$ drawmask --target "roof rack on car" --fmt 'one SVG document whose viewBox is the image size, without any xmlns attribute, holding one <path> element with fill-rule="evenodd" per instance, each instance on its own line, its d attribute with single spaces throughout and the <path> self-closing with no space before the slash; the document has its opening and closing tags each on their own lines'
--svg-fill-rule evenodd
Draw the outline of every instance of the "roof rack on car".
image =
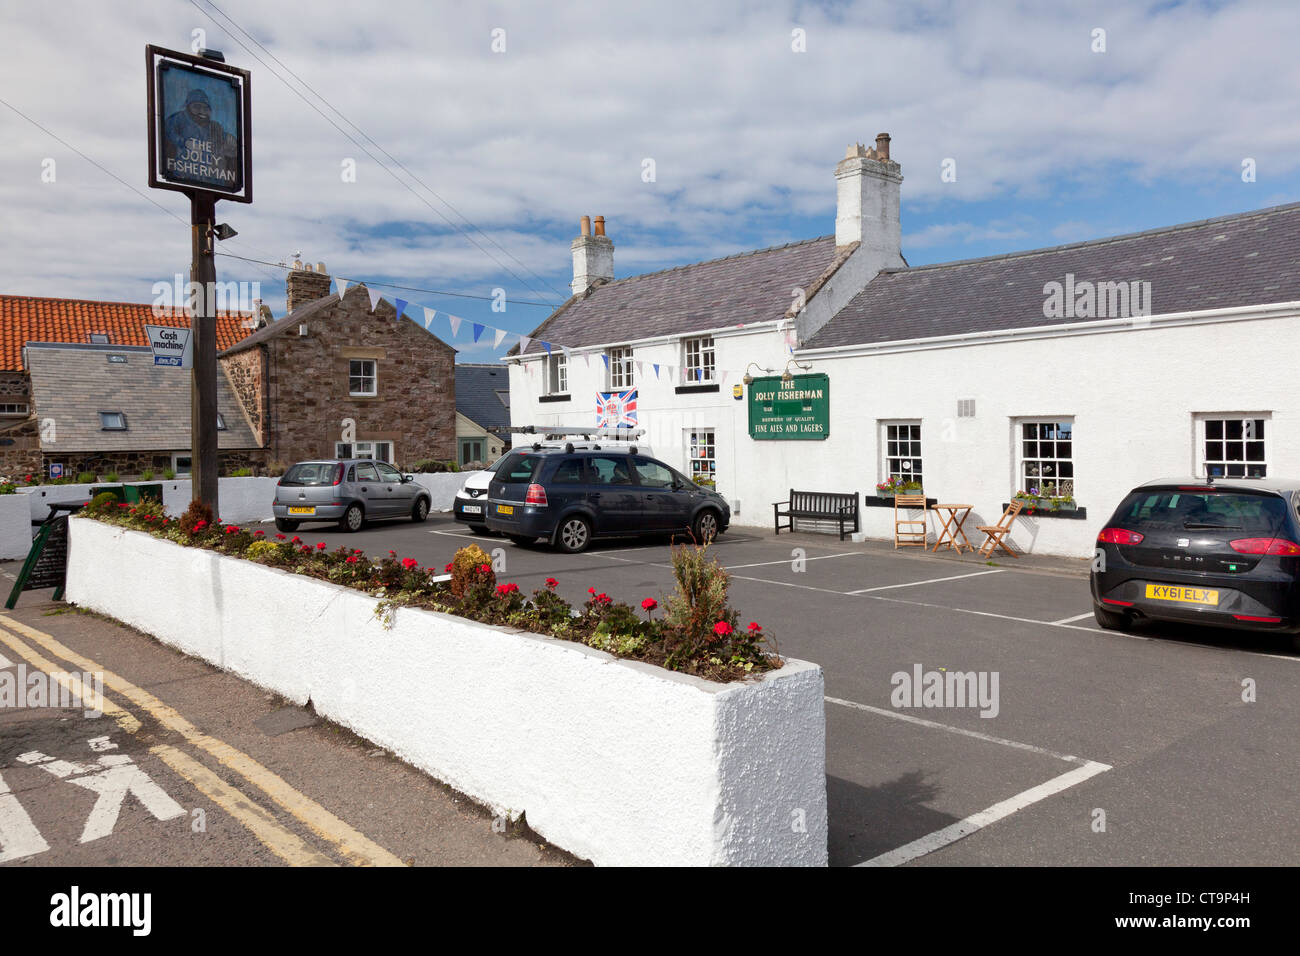
<svg viewBox="0 0 1300 956">
<path fill-rule="evenodd" d="M 558 425 L 540 425 L 512 426 L 509 430 L 513 433 L 529 435 L 542 435 L 546 437 L 558 439 L 570 436 L 577 436 L 585 440 L 601 438 L 630 441 L 645 435 L 644 429 L 590 427 L 591 426 L 570 426 Z"/>
</svg>

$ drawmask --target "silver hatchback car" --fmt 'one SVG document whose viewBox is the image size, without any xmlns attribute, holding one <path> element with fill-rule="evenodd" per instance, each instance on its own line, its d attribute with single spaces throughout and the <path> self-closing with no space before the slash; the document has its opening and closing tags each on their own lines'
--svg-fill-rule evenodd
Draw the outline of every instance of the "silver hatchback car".
<svg viewBox="0 0 1300 956">
<path fill-rule="evenodd" d="M 424 521 L 430 509 L 431 497 L 426 489 L 388 463 L 371 459 L 302 461 L 291 466 L 279 480 L 273 505 L 276 528 L 284 532 L 295 531 L 301 522 L 337 522 L 344 530 L 357 531 L 370 519 L 407 517 L 416 522 Z"/>
</svg>

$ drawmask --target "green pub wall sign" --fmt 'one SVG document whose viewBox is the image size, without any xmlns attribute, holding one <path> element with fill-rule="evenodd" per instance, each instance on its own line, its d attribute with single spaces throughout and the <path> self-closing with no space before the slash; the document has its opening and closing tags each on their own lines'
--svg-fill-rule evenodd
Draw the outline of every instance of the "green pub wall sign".
<svg viewBox="0 0 1300 956">
<path fill-rule="evenodd" d="M 825 440 L 829 434 L 829 376 L 825 374 L 795 375 L 792 381 L 784 382 L 777 376 L 754 379 L 749 389 L 748 412 L 749 434 L 754 440 Z"/>
</svg>

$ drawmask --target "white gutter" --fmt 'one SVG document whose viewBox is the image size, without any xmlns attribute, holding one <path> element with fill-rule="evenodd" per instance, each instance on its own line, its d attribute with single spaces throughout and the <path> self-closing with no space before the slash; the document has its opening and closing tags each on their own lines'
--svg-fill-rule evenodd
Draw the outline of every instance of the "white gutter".
<svg viewBox="0 0 1300 956">
<path fill-rule="evenodd" d="M 795 348 L 794 354 L 801 357 L 846 358 L 866 355 L 940 349 L 1021 340 L 1053 338 L 1147 329 L 1156 326 L 1177 327 L 1283 317 L 1287 314 L 1300 315 L 1300 300 L 1281 303 L 1194 311 L 1029 327 L 1009 330 L 1005 329 L 843 346 L 832 346 L 815 349 Z"/>
</svg>

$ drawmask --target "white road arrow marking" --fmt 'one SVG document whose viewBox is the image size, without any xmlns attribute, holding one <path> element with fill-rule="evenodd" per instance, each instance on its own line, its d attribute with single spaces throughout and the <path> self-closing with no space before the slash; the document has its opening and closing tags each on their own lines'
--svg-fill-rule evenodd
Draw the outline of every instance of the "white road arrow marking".
<svg viewBox="0 0 1300 956">
<path fill-rule="evenodd" d="M 111 835 L 127 794 L 133 795 L 157 820 L 168 820 L 184 815 L 186 811 L 125 754 L 110 754 L 98 758 L 97 765 L 84 765 L 53 759 L 39 752 L 30 752 L 19 756 L 19 761 L 36 766 L 70 783 L 96 793 L 98 798 L 84 826 L 80 842 L 85 843 Z M 104 738 L 96 738 L 94 742 L 102 744 Z M 95 773 L 97 766 L 104 768 Z"/>
<path fill-rule="evenodd" d="M 49 847 L 16 796 L 12 794 L 4 780 L 0 776 L 0 863 L 20 859 L 47 851 Z"/>
</svg>

